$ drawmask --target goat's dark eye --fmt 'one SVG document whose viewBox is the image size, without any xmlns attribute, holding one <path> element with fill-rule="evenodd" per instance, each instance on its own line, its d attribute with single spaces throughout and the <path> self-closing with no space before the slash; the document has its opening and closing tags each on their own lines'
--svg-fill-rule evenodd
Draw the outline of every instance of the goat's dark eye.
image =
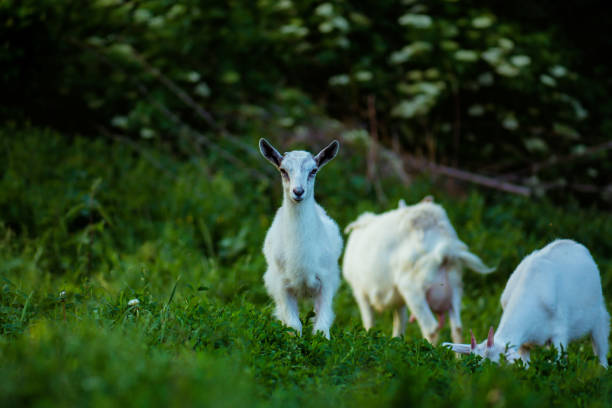
<svg viewBox="0 0 612 408">
<path fill-rule="evenodd" d="M 283 177 L 284 178 L 288 179 L 288 172 L 287 174 L 286 170 L 282 169 L 280 169 L 281 174 Z"/>
<path fill-rule="evenodd" d="M 317 169 L 314 169 L 309 173 L 309 177 L 314 177 L 316 175 L 317 171 Z"/>
</svg>

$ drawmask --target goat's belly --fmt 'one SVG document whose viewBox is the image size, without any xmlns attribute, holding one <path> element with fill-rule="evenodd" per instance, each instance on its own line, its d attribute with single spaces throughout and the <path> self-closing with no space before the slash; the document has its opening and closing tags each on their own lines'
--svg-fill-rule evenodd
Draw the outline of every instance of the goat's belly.
<svg viewBox="0 0 612 408">
<path fill-rule="evenodd" d="M 405 301 L 399 292 L 394 288 L 387 290 L 374 290 L 369 293 L 369 301 L 373 308 L 379 312 L 389 309 L 395 309 L 405 305 Z"/>
</svg>

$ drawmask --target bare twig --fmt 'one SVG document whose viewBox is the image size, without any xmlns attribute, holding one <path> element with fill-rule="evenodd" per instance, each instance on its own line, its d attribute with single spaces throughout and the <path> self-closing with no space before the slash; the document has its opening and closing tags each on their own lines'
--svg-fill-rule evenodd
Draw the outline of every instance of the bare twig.
<svg viewBox="0 0 612 408">
<path fill-rule="evenodd" d="M 208 137 L 200 132 L 194 130 L 177 115 L 156 99 L 151 97 L 148 88 L 140 81 L 136 79 L 135 84 L 140 94 L 147 98 L 152 105 L 170 121 L 179 127 L 186 130 L 195 140 L 199 144 L 204 145 L 217 152 L 226 159 L 235 165 L 249 170 L 249 174 L 253 174 L 258 178 L 267 178 L 266 174 L 254 169 L 236 156 L 215 143 Z M 198 106 L 195 102 L 171 81 L 164 76 L 157 70 L 149 65 L 145 65 L 150 67 L 154 71 L 150 72 L 157 78 L 172 91 L 179 94 L 179 98 L 186 103 L 194 102 L 192 108 L 197 108 Z M 76 40 L 72 39 L 70 41 L 77 46 L 90 52 L 104 63 L 115 69 L 125 72 L 124 68 L 108 59 L 104 54 L 94 47 Z M 198 109 L 198 114 L 210 124 L 217 129 L 221 129 L 215 123 L 212 117 L 202 109 Z M 226 132 L 221 130 L 227 138 L 233 137 Z M 243 147 L 247 145 L 242 142 L 239 142 Z"/>
<path fill-rule="evenodd" d="M 221 134 L 229 140 L 246 151 L 253 156 L 258 156 L 257 150 L 251 146 L 241 141 L 235 136 L 230 133 L 214 119 L 212 115 L 207 111 L 179 86 L 173 81 L 158 69 L 150 64 L 143 56 L 134 51 L 134 58 L 143 66 L 145 70 L 174 94 L 180 100 L 191 109 L 212 128 Z"/>
<path fill-rule="evenodd" d="M 544 169 L 561 163 L 565 164 L 569 161 L 577 160 L 594 154 L 612 149 L 612 141 L 608 141 L 608 142 L 593 146 L 588 147 L 581 151 L 561 156 L 552 156 L 546 160 L 526 167 L 514 173 L 507 173 L 500 176 L 501 178 L 510 179 L 518 179 L 520 175 L 530 171 L 536 173 Z"/>
<path fill-rule="evenodd" d="M 514 184 L 494 178 L 473 173 L 459 169 L 443 165 L 437 164 L 424 160 L 411 157 L 409 163 L 416 169 L 425 170 L 437 174 L 445 175 L 454 178 L 466 181 L 515 194 L 525 196 L 530 196 L 532 192 L 529 187 Z"/>
<path fill-rule="evenodd" d="M 391 162 L 399 177 L 407 184 L 410 178 L 404 169 L 405 164 L 415 171 L 424 171 L 442 175 L 470 182 L 491 188 L 523 196 L 530 196 L 532 192 L 531 188 L 524 186 L 510 183 L 490 177 L 484 176 L 459 169 L 434 163 L 424 159 L 417 158 L 411 155 L 406 155 L 402 156 L 379 145 L 379 150 L 386 159 Z"/>
</svg>

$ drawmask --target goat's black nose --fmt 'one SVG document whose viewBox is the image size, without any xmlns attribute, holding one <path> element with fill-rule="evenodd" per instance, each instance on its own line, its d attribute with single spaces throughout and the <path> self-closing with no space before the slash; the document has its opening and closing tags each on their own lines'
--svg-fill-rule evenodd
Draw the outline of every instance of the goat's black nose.
<svg viewBox="0 0 612 408">
<path fill-rule="evenodd" d="M 303 195 L 304 191 L 305 190 L 301 187 L 298 187 L 293 189 L 293 193 L 297 196 L 295 197 L 301 197 Z"/>
</svg>

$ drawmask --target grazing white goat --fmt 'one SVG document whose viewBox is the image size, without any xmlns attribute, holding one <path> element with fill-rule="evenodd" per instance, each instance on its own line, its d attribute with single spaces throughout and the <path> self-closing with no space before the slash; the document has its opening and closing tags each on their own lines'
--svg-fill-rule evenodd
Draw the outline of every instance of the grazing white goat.
<svg viewBox="0 0 612 408">
<path fill-rule="evenodd" d="M 350 234 L 347 242 L 343 265 L 343 275 L 352 288 L 353 293 L 360 310 L 364 328 L 368 331 L 374 324 L 373 308 L 379 310 L 394 309 L 393 336 L 399 336 L 404 333 L 406 322 L 406 304 L 419 323 L 423 336 L 433 343 L 437 341 L 438 334 L 443 324 L 444 315 L 448 312 L 454 341 L 460 341 L 462 332 L 460 313 L 462 290 L 461 273 L 464 266 L 483 274 L 493 270 L 484 265 L 478 257 L 470 252 L 465 244 L 459 239 L 444 210 L 429 195 L 416 205 L 406 206 L 402 199 L 398 208 L 378 215 L 370 213 L 363 214 L 344 230 Z"/>
<path fill-rule="evenodd" d="M 315 312 L 314 332 L 320 331 L 329 339 L 329 331 L 334 318 L 332 301 L 340 282 L 338 262 L 342 249 L 342 240 L 338 226 L 315 201 L 314 194 L 315 177 L 318 171 L 338 153 L 339 143 L 335 140 L 314 157 L 306 151 L 291 151 L 282 155 L 264 139 L 260 139 L 259 145 L 261 153 L 281 172 L 284 199 L 266 235 L 263 251 L 268 267 L 264 275 L 265 288 L 276 303 L 276 317 L 288 326 L 295 329 L 301 336 L 302 326 L 300 321 L 297 300 L 304 297 L 313 297 Z"/>
<path fill-rule="evenodd" d="M 559 351 L 567 348 L 568 342 L 590 334 L 594 351 L 601 365 L 607 368 L 608 339 L 610 330 L 609 323 L 610 318 L 605 306 L 598 268 L 587 248 L 574 241 L 565 239 L 554 241 L 543 248 L 535 251 L 523 259 L 509 279 L 501 297 L 503 313 L 496 333 L 491 326 L 487 340 L 477 345 L 473 335 L 471 337 L 471 344 L 462 344 L 444 343 L 458 353 L 467 354 L 474 353 L 498 363 L 501 354 L 505 355 L 508 361 L 522 360 L 527 364 L 530 358 L 529 347 L 535 345 L 553 344 Z"/>
</svg>

